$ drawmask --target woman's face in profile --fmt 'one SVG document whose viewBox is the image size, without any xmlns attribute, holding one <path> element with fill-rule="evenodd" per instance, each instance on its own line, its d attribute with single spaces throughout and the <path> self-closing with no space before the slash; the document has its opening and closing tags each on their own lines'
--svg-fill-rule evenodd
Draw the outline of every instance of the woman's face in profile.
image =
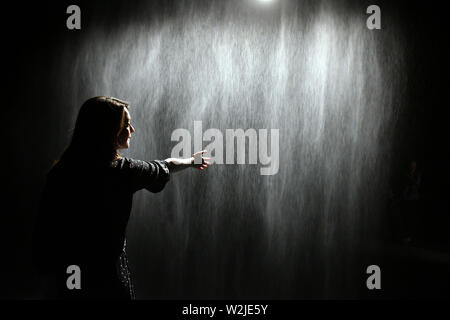
<svg viewBox="0 0 450 320">
<path fill-rule="evenodd" d="M 135 132 L 134 128 L 131 124 L 131 119 L 129 111 L 125 107 L 125 121 L 124 126 L 118 137 L 118 145 L 117 149 L 124 149 L 129 148 L 130 139 L 131 137 L 131 133 Z"/>
</svg>

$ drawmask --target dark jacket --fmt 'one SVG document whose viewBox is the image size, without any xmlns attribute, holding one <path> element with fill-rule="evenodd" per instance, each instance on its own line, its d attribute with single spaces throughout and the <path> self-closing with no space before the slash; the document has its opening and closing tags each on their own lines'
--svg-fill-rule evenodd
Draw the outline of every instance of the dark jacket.
<svg viewBox="0 0 450 320">
<path fill-rule="evenodd" d="M 160 192 L 171 177 L 166 162 L 157 160 L 149 162 L 127 158 L 122 158 L 113 162 L 112 166 L 100 166 L 83 159 L 70 163 L 60 161 L 48 173 L 40 204 L 33 242 L 34 248 L 33 253 L 35 267 L 40 275 L 57 279 L 59 291 L 58 297 L 65 298 L 75 297 L 86 298 L 108 298 L 121 297 L 124 289 L 117 271 L 117 264 L 123 251 L 126 228 L 131 211 L 133 194 L 138 190 L 146 189 L 152 192 Z M 78 265 L 81 271 L 81 290 L 68 290 L 66 284 L 68 276 L 67 267 L 71 265 Z"/>
</svg>

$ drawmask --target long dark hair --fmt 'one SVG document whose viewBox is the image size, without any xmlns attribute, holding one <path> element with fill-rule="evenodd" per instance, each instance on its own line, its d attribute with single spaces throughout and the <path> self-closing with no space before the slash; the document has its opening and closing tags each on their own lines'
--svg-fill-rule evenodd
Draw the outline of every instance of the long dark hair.
<svg viewBox="0 0 450 320">
<path fill-rule="evenodd" d="M 88 155 L 92 162 L 103 165 L 107 165 L 116 159 L 120 158 L 120 154 L 117 150 L 119 136 L 125 125 L 125 108 L 129 109 L 129 103 L 116 98 L 103 96 L 98 96 L 89 99 L 82 105 L 79 111 L 72 137 L 70 144 L 64 152 L 59 162 L 64 164 L 73 163 L 83 155 Z"/>
</svg>

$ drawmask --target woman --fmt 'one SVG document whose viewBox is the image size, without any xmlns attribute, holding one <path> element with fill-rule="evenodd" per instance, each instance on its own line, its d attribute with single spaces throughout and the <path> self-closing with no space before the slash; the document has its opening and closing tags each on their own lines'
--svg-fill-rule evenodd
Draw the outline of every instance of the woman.
<svg viewBox="0 0 450 320">
<path fill-rule="evenodd" d="M 133 193 L 144 188 L 154 193 L 160 192 L 168 181 L 171 173 L 192 167 L 202 170 L 208 167 L 208 159 L 202 155 L 207 151 L 196 152 L 191 158 L 183 159 L 171 158 L 163 160 L 144 161 L 121 157 L 118 150 L 128 148 L 134 128 L 131 123 L 128 103 L 115 98 L 101 96 L 89 99 L 82 106 L 79 112 L 70 144 L 60 159 L 49 171 L 41 200 L 35 232 L 34 247 L 34 262 L 44 285 L 45 295 L 51 298 L 106 298 L 129 299 L 134 297 L 125 251 L 125 232 L 132 205 Z M 69 289 L 68 284 L 68 266 L 76 266 L 80 269 L 81 289 Z M 194 164 L 194 158 L 201 159 L 200 164 Z"/>
</svg>

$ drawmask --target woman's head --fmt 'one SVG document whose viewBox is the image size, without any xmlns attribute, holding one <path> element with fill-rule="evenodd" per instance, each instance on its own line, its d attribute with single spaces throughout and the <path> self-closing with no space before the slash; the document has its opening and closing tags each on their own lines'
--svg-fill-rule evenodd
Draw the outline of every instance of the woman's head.
<svg viewBox="0 0 450 320">
<path fill-rule="evenodd" d="M 121 128 L 117 137 L 117 141 L 116 146 L 117 150 L 129 148 L 129 144 L 131 137 L 131 133 L 135 132 L 134 128 L 131 124 L 131 117 L 129 112 L 128 107 L 124 109 L 123 121 L 122 122 Z"/>
<path fill-rule="evenodd" d="M 78 153 L 88 154 L 102 161 L 111 161 L 119 157 L 118 150 L 128 148 L 131 135 L 134 130 L 130 123 L 129 104 L 126 102 L 112 97 L 98 96 L 87 100 L 82 106 L 78 114 L 70 146 L 66 152 L 72 157 L 80 154 Z"/>
</svg>

